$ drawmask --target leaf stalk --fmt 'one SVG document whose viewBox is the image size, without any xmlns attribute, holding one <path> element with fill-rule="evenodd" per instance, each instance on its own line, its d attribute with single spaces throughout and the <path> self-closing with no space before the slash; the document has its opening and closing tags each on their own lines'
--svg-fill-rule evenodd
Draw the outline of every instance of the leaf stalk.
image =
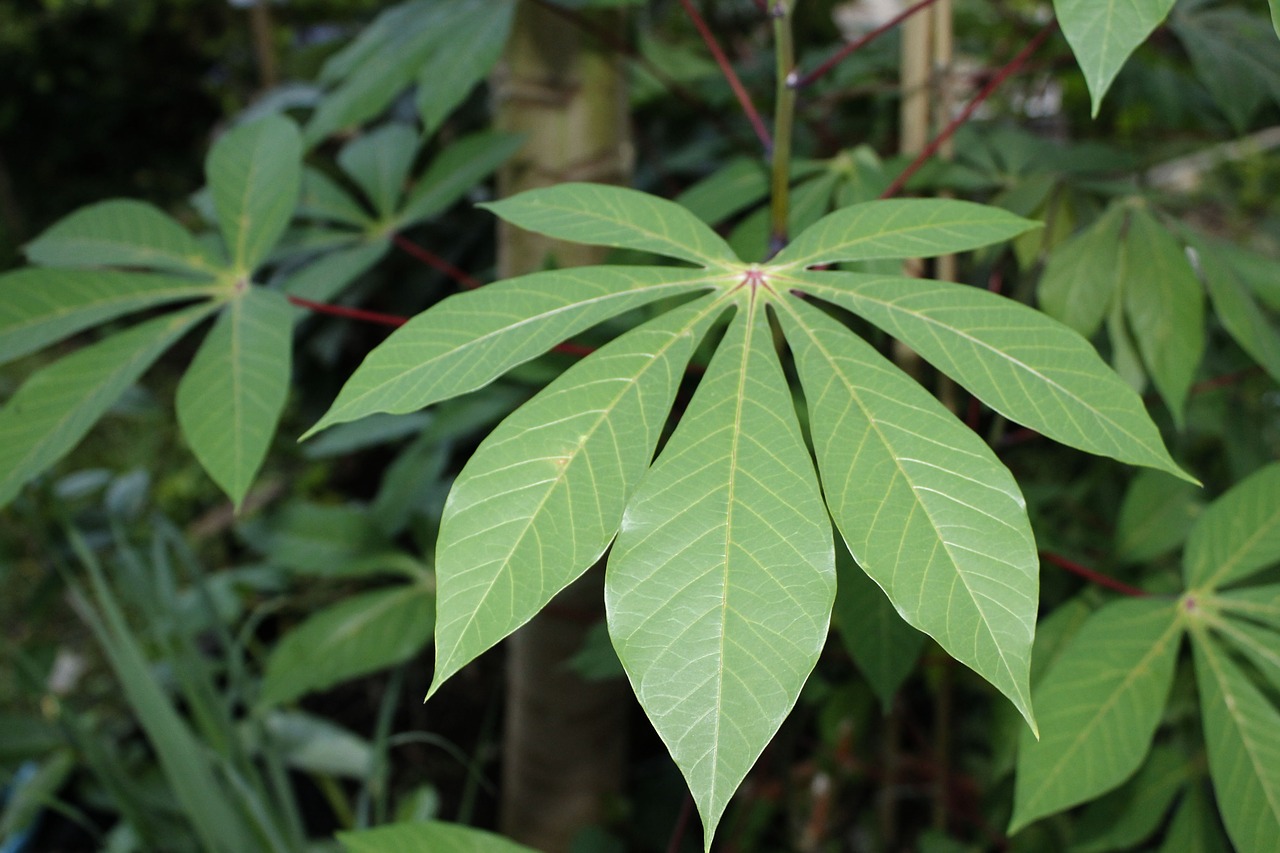
<svg viewBox="0 0 1280 853">
<path fill-rule="evenodd" d="M 795 51 L 792 21 L 795 0 L 777 0 L 772 7 L 774 22 L 776 67 L 776 99 L 771 171 L 771 230 L 769 248 L 769 257 L 776 255 L 787 244 L 790 207 L 790 167 L 795 108 L 797 93 L 794 85 L 795 69 Z"/>
</svg>

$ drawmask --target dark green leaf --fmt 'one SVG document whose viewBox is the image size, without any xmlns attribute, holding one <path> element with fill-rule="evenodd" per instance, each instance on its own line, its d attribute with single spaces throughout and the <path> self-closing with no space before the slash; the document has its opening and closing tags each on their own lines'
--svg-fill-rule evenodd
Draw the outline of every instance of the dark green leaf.
<svg viewBox="0 0 1280 853">
<path fill-rule="evenodd" d="M 1280 559 L 1280 463 L 1273 463 L 1250 476 L 1213 502 L 1204 512 L 1191 530 L 1184 554 L 1184 575 L 1188 589 L 1214 589 L 1245 578 Z"/>
<path fill-rule="evenodd" d="M 1117 521 L 1115 540 L 1117 557 L 1130 562 L 1144 562 L 1168 553 L 1182 544 L 1201 509 L 1201 504 L 1196 498 L 1198 491 L 1193 485 L 1158 471 L 1140 471 L 1127 488 Z"/>
<path fill-rule="evenodd" d="M 434 159 L 424 175 L 412 189 L 401 212 L 396 216 L 397 227 L 403 228 L 427 219 L 449 208 L 512 156 L 523 143 L 523 136 L 491 132 L 486 132 L 464 137 L 451 144 Z"/>
<path fill-rule="evenodd" d="M 428 134 L 438 128 L 445 117 L 457 107 L 490 71 L 500 56 L 510 33 L 515 7 L 515 0 L 488 0 L 481 5 L 473 5 L 472 13 L 457 18 L 446 38 L 452 49 L 437 50 L 425 58 L 417 73 L 417 105 L 419 114 Z M 458 49 L 458 45 L 465 45 L 465 49 Z"/>
<path fill-rule="evenodd" d="M 1050 256 L 1038 286 L 1038 295 L 1041 308 L 1048 314 L 1086 337 L 1091 337 L 1099 329 L 1109 310 L 1118 280 L 1122 247 L 1120 230 L 1124 220 L 1124 209 L 1114 205 L 1089 227 L 1055 248 Z"/>
<path fill-rule="evenodd" d="M 419 136 L 415 129 L 403 124 L 391 123 L 378 128 L 346 144 L 338 154 L 339 165 L 365 191 L 379 217 L 386 218 L 395 210 L 404 192 L 407 180 L 418 150 Z"/>
<path fill-rule="evenodd" d="M 208 278 L 220 267 L 181 225 L 152 205 L 138 201 L 120 199 L 100 202 L 80 209 L 57 222 L 26 247 L 26 255 L 35 264 L 57 267 L 137 267 L 191 274 Z"/>
</svg>

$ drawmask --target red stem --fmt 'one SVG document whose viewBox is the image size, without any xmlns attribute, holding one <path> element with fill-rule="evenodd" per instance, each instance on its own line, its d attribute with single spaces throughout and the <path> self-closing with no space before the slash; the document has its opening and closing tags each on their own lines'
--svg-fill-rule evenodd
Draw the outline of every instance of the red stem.
<svg viewBox="0 0 1280 853">
<path fill-rule="evenodd" d="M 740 80 L 707 24 L 693 4 L 692 0 L 679 0 L 689 16 L 736 96 L 766 152 L 772 152 L 772 139 L 769 132 L 754 105 L 749 94 Z"/>
<path fill-rule="evenodd" d="M 938 0 L 921 0 L 880 26 L 866 33 L 843 47 L 811 72 L 799 77 L 790 83 L 791 88 L 797 89 L 806 87 L 828 73 L 843 60 L 868 44 L 894 28 L 908 18 L 937 1 Z"/>
<path fill-rule="evenodd" d="M 481 282 L 438 256 L 421 247 L 399 234 L 395 234 L 393 238 L 395 245 L 406 253 L 445 274 L 466 289 L 473 289 L 483 286 Z"/>
<path fill-rule="evenodd" d="M 399 327 L 408 322 L 407 318 L 349 307 L 320 303 L 290 295 L 286 297 L 290 303 L 314 312 L 351 319 L 392 327 Z"/>
<path fill-rule="evenodd" d="M 900 192 L 907 182 L 972 115 L 983 102 L 1010 76 L 1018 71 L 1056 28 L 1058 23 L 1054 20 L 1046 24 L 1010 62 L 1001 68 L 975 96 L 969 101 L 961 112 L 922 150 L 912 162 L 881 195 L 882 199 L 890 198 Z"/>
<path fill-rule="evenodd" d="M 1100 586 L 1102 586 L 1132 597 L 1146 597 L 1149 593 L 1083 566 L 1055 553 L 1041 551 L 1040 555 L 1044 560 Z"/>
</svg>

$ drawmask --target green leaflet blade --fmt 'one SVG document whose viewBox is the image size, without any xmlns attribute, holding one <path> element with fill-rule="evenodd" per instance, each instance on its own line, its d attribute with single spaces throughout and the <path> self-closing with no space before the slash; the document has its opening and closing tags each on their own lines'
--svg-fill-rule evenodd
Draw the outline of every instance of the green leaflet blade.
<svg viewBox="0 0 1280 853">
<path fill-rule="evenodd" d="M 70 451 L 129 386 L 133 384 L 162 353 L 212 309 L 213 305 L 200 305 L 175 313 L 152 319 L 75 352 L 34 374 L 10 399 L 0 414 L 0 507 L 8 503 L 26 483 Z"/>
<path fill-rule="evenodd" d="M 404 853 L 408 851 L 429 851 L 433 853 L 537 853 L 533 849 L 515 843 L 501 836 L 464 826 L 432 821 L 428 822 L 405 822 L 352 832 L 339 832 L 336 837 L 348 853 Z"/>
<path fill-rule="evenodd" d="M 1148 469 L 1139 472 L 1130 483 L 1120 508 L 1115 531 L 1115 556 L 1127 562 L 1135 563 L 1149 561 L 1172 551 L 1183 544 L 1193 523 L 1203 509 L 1195 486 L 1161 472 Z"/>
<path fill-rule="evenodd" d="M 459 105 L 491 70 L 501 55 L 508 39 L 514 16 L 515 0 L 488 0 L 468 16 L 458 19 L 448 38 L 451 45 L 466 45 L 466 50 L 450 49 L 434 51 L 418 68 L 416 102 L 419 114 L 428 134 L 439 128 L 443 119 Z"/>
<path fill-rule="evenodd" d="M 1248 477 L 1212 503 L 1202 514 L 1190 532 L 1183 556 L 1184 575 L 1188 589 L 1213 589 L 1240 580 L 1280 560 L 1280 463 L 1273 463 Z"/>
<path fill-rule="evenodd" d="M 457 478 L 443 510 L 436 561 L 441 618 L 436 633 L 437 661 L 430 696 L 449 676 L 529 620 L 555 596 L 599 559 L 618 530 L 625 506 L 650 463 L 688 361 L 702 336 L 724 306 L 714 294 L 661 316 L 619 338 L 577 363 L 500 424 L 481 444 Z"/>
<path fill-rule="evenodd" d="M 1271 850 L 1280 834 L 1280 716 L 1275 707 L 1207 635 L 1197 632 L 1194 636 L 1195 667 L 1201 702 L 1205 738 L 1208 750 L 1210 772 L 1216 796 L 1229 835 L 1237 850 Z"/>
<path fill-rule="evenodd" d="M 781 315 L 809 406 L 811 430 L 826 502 L 849 550 L 910 624 L 934 637 L 951 655 L 983 676 L 1009 698 L 1034 730 L 1029 673 L 1038 597 L 1039 560 L 1022 496 L 1013 478 L 988 447 L 924 389 L 840 323 L 789 295 Z"/>
<path fill-rule="evenodd" d="M 729 799 L 794 704 L 826 638 L 835 591 L 831 529 L 762 306 L 753 298 L 736 316 L 675 433 L 628 506 L 606 570 L 606 605 L 611 636 L 637 697 L 685 777 L 702 816 L 707 848 Z"/>
<path fill-rule="evenodd" d="M 389 240 L 381 239 L 371 243 L 364 243 L 321 256 L 289 275 L 282 285 L 288 295 L 323 303 L 331 300 L 349 285 L 372 268 L 386 255 L 391 245 Z M 299 314 L 307 313 L 306 309 L 298 308 Z"/>
<path fill-rule="evenodd" d="M 940 370 L 946 373 L 1001 414 L 1060 442 L 1093 453 L 1162 470 L 1195 482 L 1174 463 L 1138 395 L 1104 364 L 1090 344 L 1067 327 L 1026 306 L 974 287 L 923 279 L 892 278 L 836 272 L 788 273 L 798 289 L 853 311 L 909 345 Z"/>
<path fill-rule="evenodd" d="M 416 130 L 407 125 L 392 123 L 378 128 L 346 144 L 338 154 L 338 163 L 366 194 L 379 216 L 385 217 L 391 214 L 400 200 L 410 171 L 417 153 L 420 139 Z"/>
<path fill-rule="evenodd" d="M 1113 205 L 1106 213 L 1087 228 L 1056 247 L 1050 256 L 1038 286 L 1038 300 L 1043 311 L 1088 338 L 1097 332 L 1108 313 L 1115 293 L 1121 258 L 1122 245 L 1120 237 L 1125 218 L 1123 206 Z"/>
<path fill-rule="evenodd" d="M 1276 630 L 1280 630 L 1280 583 L 1261 586 L 1251 586 L 1229 590 L 1213 596 L 1214 603 L 1233 616 L 1241 616 L 1272 627 Z"/>
<path fill-rule="evenodd" d="M 1044 736 L 1038 741 L 1026 731 L 1020 741 L 1011 834 L 1033 821 L 1091 799 L 1121 784 L 1142 764 L 1160 721 L 1171 684 L 1183 627 L 1177 605 L 1169 600 L 1134 598 L 1111 602 L 1093 614 L 1034 691 L 1034 701 Z"/>
<path fill-rule="evenodd" d="M 846 207 L 829 214 L 801 233 L 769 263 L 778 268 L 805 267 L 827 263 L 893 258 L 929 257 L 968 250 L 1009 239 L 1041 225 L 995 207 L 954 200 L 905 199 L 872 201 Z"/>
<path fill-rule="evenodd" d="M 1139 772 L 1121 787 L 1107 796 L 1092 803 L 1081 814 L 1072 837 L 1071 853 L 1105 853 L 1136 848 L 1159 829 L 1178 794 L 1186 788 L 1189 781 L 1198 781 L 1198 761 L 1183 754 L 1177 748 L 1157 746 Z"/>
<path fill-rule="evenodd" d="M 487 385 L 507 370 L 542 353 L 571 336 L 624 311 L 656 301 L 661 298 L 706 289 L 718 282 L 703 271 L 642 267 L 587 267 L 538 273 L 494 283 L 483 288 L 451 296 L 397 330 L 367 357 L 343 388 L 330 410 L 303 438 L 336 423 L 350 421 L 376 412 L 407 413 Z"/>
<path fill-rule="evenodd" d="M 402 210 L 396 217 L 397 227 L 404 228 L 429 218 L 447 209 L 510 158 L 523 144 L 524 136 L 491 132 L 484 132 L 461 138 L 451 144 L 435 158 L 411 191 Z"/>
<path fill-rule="evenodd" d="M 1228 256 L 1206 240 L 1194 240 L 1193 244 L 1197 250 L 1200 269 L 1218 319 L 1240 346 L 1276 381 L 1280 383 L 1280 332 L 1257 301 L 1248 285 L 1232 264 Z"/>
<path fill-rule="evenodd" d="M 353 226 L 361 229 L 369 227 L 373 222 L 369 214 L 346 189 L 320 170 L 308 166 L 304 168 L 297 214 L 301 218 L 312 219 Z"/>
<path fill-rule="evenodd" d="M 429 642 L 434 625 L 435 595 L 422 584 L 406 584 L 355 595 L 316 613 L 280 639 L 273 647 L 266 665 L 259 705 L 270 706 L 290 702 L 310 692 L 326 689 L 349 679 L 403 662 L 419 652 Z"/>
<path fill-rule="evenodd" d="M 707 267 L 741 266 L 738 257 L 724 240 L 691 212 L 675 203 L 631 189 L 597 184 L 566 183 L 543 189 L 531 190 L 501 201 L 480 206 L 521 228 L 572 242 L 646 251 Z"/>
<path fill-rule="evenodd" d="M 296 125 L 282 116 L 270 116 L 229 131 L 213 145 L 206 162 L 206 175 L 221 230 L 234 268 L 243 273 L 251 273 L 266 257 L 284 231 L 294 212 L 300 194 L 302 146 Z"/>
<path fill-rule="evenodd" d="M 208 297 L 209 291 L 188 280 L 146 273 L 133 273 L 102 270 L 77 270 L 38 268 L 25 268 L 0 276 L 0 363 L 19 358 L 95 325 L 138 310 L 174 302 Z"/>
<path fill-rule="evenodd" d="M 268 452 L 288 394 L 291 359 L 291 334 L 295 311 L 280 294 L 253 286 L 228 303 L 178 386 L 176 401 L 179 424 L 198 460 L 238 508 Z"/>
<path fill-rule="evenodd" d="M 116 266 L 145 268 L 207 277 L 220 267 L 181 225 L 153 205 L 135 200 L 119 199 L 100 202 L 80 209 L 58 221 L 25 248 L 26 256 L 35 264 L 54 267 L 93 267 Z"/>
<path fill-rule="evenodd" d="M 1178 425 L 1182 425 L 1185 400 L 1204 350 L 1204 314 L 1202 289 L 1182 247 L 1152 215 L 1143 210 L 1135 210 L 1129 218 L 1119 273 L 1125 313 L 1147 370 Z"/>
<path fill-rule="evenodd" d="M 1054 5 L 1059 23 L 1084 74 L 1092 99 L 1092 114 L 1096 117 L 1103 97 L 1120 69 L 1131 54 L 1166 17 L 1174 4 L 1174 0 L 1055 0 Z"/>
</svg>

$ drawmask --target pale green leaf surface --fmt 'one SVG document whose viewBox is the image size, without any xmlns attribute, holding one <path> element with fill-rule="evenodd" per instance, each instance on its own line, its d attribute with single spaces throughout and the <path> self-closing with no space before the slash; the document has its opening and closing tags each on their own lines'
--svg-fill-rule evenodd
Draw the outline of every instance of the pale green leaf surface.
<svg viewBox="0 0 1280 853">
<path fill-rule="evenodd" d="M 346 190 L 327 175 L 313 167 L 305 167 L 303 173 L 300 196 L 297 210 L 298 216 L 365 228 L 373 221 L 368 213 Z"/>
<path fill-rule="evenodd" d="M 566 183 L 547 188 L 531 190 L 501 201 L 481 205 L 505 220 L 527 230 L 573 242 L 644 251 L 687 261 L 696 265 L 721 268 L 740 264 L 737 256 L 724 240 L 690 211 L 672 202 L 632 189 L 597 184 Z"/>
<path fill-rule="evenodd" d="M 1178 425 L 1182 424 L 1185 401 L 1205 347 L 1203 295 L 1202 289 L 1182 247 L 1152 215 L 1143 210 L 1136 210 L 1130 215 L 1119 274 L 1126 315 L 1147 370 Z"/>
<path fill-rule="evenodd" d="M 841 209 L 829 214 L 798 235 L 769 265 L 783 268 L 804 267 L 827 263 L 894 258 L 929 257 L 963 251 L 1006 240 L 1041 225 L 997 208 L 956 200 L 901 199 L 865 202 Z"/>
<path fill-rule="evenodd" d="M 96 270 L 75 270 L 40 268 L 24 268 L 0 276 L 0 363 L 19 358 L 95 325 L 145 308 L 209 296 L 208 292 L 188 280 L 151 274 Z"/>
<path fill-rule="evenodd" d="M 1269 319 L 1227 257 L 1203 241 L 1195 241 L 1200 267 L 1217 318 L 1236 341 L 1273 379 L 1280 383 L 1280 331 Z"/>
<path fill-rule="evenodd" d="M 1092 98 L 1092 113 L 1096 117 L 1103 97 L 1117 74 L 1131 54 L 1166 17 L 1174 4 L 1174 0 L 1055 0 L 1054 5 L 1059 23 L 1083 73 Z"/>
<path fill-rule="evenodd" d="M 1144 598 L 1131 598 L 1110 603 L 1095 612 L 1033 693 L 1043 733 L 1039 742 L 1024 731 L 1019 750 L 1011 834 L 1037 819 L 1089 800 L 1121 784 L 1139 767 L 1147 753 L 1164 708 L 1172 680 L 1183 625 L 1174 602 Z"/>
<path fill-rule="evenodd" d="M 287 397 L 291 364 L 291 334 L 295 311 L 280 294 L 253 286 L 228 303 L 177 387 L 176 405 L 179 424 L 195 456 L 237 507 L 243 500 L 269 448 Z"/>
<path fill-rule="evenodd" d="M 1247 619 L 1225 619 L 1216 621 L 1213 625 L 1215 631 L 1222 636 L 1227 638 L 1254 666 L 1262 677 L 1269 682 L 1273 689 L 1280 690 L 1280 631 L 1259 625 Z"/>
<path fill-rule="evenodd" d="M 616 314 L 671 296 L 705 289 L 717 281 L 703 271 L 632 267 L 585 267 L 543 272 L 491 284 L 483 288 L 451 296 L 397 330 L 367 357 L 345 385 L 330 410 L 303 438 L 333 424 L 352 420 L 374 412 L 407 413 L 484 386 L 507 370 L 542 353 L 566 339 Z"/>
<path fill-rule="evenodd" d="M 438 128 L 445 117 L 462 102 L 490 71 L 501 55 L 511 29 L 515 6 L 514 0 L 488 0 L 469 15 L 458 19 L 447 38 L 452 45 L 466 45 L 466 50 L 438 50 L 425 58 L 418 71 L 416 101 L 419 114 L 428 134 Z"/>
<path fill-rule="evenodd" d="M 1280 463 L 1273 463 L 1248 477 L 1212 503 L 1203 513 L 1191 531 L 1183 555 L 1184 575 L 1188 589 L 1216 588 L 1242 579 L 1280 560 Z"/>
<path fill-rule="evenodd" d="M 1271 626 L 1280 631 L 1280 583 L 1260 586 L 1252 586 L 1230 590 L 1216 594 L 1213 598 L 1221 607 L 1234 615 L 1240 615 Z"/>
<path fill-rule="evenodd" d="M 1012 476 L 986 444 L 918 384 L 836 320 L 798 300 L 788 299 L 780 316 L 795 357 L 810 414 L 810 425 L 827 506 L 852 554 L 910 624 L 934 637 L 953 657 L 975 670 L 1006 695 L 1034 728 L 1030 697 L 1029 673 L 1038 597 L 1039 561 L 1024 501 Z"/>
<path fill-rule="evenodd" d="M 283 283 L 284 291 L 290 295 L 322 303 L 330 301 L 349 285 L 377 264 L 387 253 L 390 247 L 389 240 L 381 239 L 374 242 L 361 244 L 321 256 L 290 275 Z M 298 313 L 308 313 L 307 309 L 299 308 Z"/>
<path fill-rule="evenodd" d="M 436 629 L 437 660 L 431 692 L 456 671 L 529 620 L 555 596 L 599 559 L 618 530 L 627 503 L 650 463 L 688 361 L 703 334 L 725 305 L 712 295 L 668 313 L 620 337 L 576 364 L 505 420 L 480 445 L 456 479 L 444 508 L 437 545 L 437 574 L 441 618 Z"/>
<path fill-rule="evenodd" d="M 242 273 L 250 273 L 265 259 L 285 229 L 293 213 L 300 194 L 302 145 L 296 126 L 281 115 L 269 117 L 230 130 L 213 145 L 206 162 L 206 174 L 218 220 L 233 266 Z"/>
<path fill-rule="evenodd" d="M 886 714 L 891 711 L 893 699 L 901 684 L 914 669 L 927 636 L 912 628 L 898 613 L 883 591 L 856 563 L 844 545 L 836 546 L 837 594 L 831 618 L 846 648 L 880 701 L 881 707 Z"/>
<path fill-rule="evenodd" d="M 1159 471 L 1145 470 L 1139 472 L 1127 488 L 1116 523 L 1115 548 L 1117 558 L 1132 562 L 1142 562 L 1156 558 L 1173 550 L 1183 543 L 1191 527 L 1201 510 L 1201 505 L 1197 498 L 1199 490 L 1191 484 Z"/>
<path fill-rule="evenodd" d="M 1103 363 L 1092 346 L 1075 332 L 1029 307 L 977 288 L 933 280 L 884 277 L 835 272 L 788 273 L 798 289 L 857 313 L 907 344 L 1002 415 L 1058 441 L 1089 452 L 1187 477 L 1170 457 L 1140 398 Z"/>
<path fill-rule="evenodd" d="M 408 660 L 429 642 L 435 621 L 435 596 L 424 585 L 408 584 L 358 594 L 317 612 L 281 638 L 274 646 L 268 658 L 258 704 L 268 706 L 291 702 L 311 692 L 326 689 L 350 679 Z"/>
<path fill-rule="evenodd" d="M 377 213 L 384 218 L 395 209 L 403 194 L 408 177 L 418 150 L 419 136 L 415 129 L 405 124 L 389 123 L 357 138 L 343 146 L 337 157 L 339 165 L 365 192 Z"/>
<path fill-rule="evenodd" d="M 81 208 L 58 221 L 25 247 L 25 254 L 32 263 L 54 267 L 94 267 L 113 266 L 136 267 L 207 276 L 216 271 L 218 266 L 182 226 L 153 205 L 135 200 L 119 199 L 100 202 Z"/>
<path fill-rule="evenodd" d="M 1124 216 L 1122 207 L 1114 206 L 1087 228 L 1056 247 L 1050 256 L 1038 286 L 1039 303 L 1043 311 L 1088 338 L 1098 330 L 1108 313 L 1117 284 L 1121 253 L 1120 237 Z"/>
<path fill-rule="evenodd" d="M 515 843 L 504 837 L 468 827 L 440 822 L 414 822 L 393 824 L 360 831 L 339 832 L 336 836 L 348 853 L 405 853 L 409 851 L 428 851 L 432 853 L 536 853 L 532 849 Z"/>
<path fill-rule="evenodd" d="M 1171 748 L 1155 747 L 1139 772 L 1113 793 L 1092 803 L 1085 809 L 1076 825 L 1070 853 L 1106 853 L 1135 847 L 1153 835 L 1163 821 L 1178 794 L 1195 775 L 1195 762 Z"/>
<path fill-rule="evenodd" d="M 259 730 L 278 753 L 287 767 L 307 773 L 337 776 L 362 782 L 368 779 L 375 766 L 373 746 L 365 739 L 327 718 L 300 711 L 275 709 L 263 714 Z M 241 726 L 248 729 L 253 723 L 245 720 Z"/>
<path fill-rule="evenodd" d="M 1070 645 L 1075 636 L 1094 612 L 1094 608 L 1086 599 L 1086 594 L 1080 594 L 1059 605 L 1038 621 L 1032 655 L 1031 684 L 1034 689 Z"/>
<path fill-rule="evenodd" d="M 757 203 L 767 195 L 769 187 L 769 174 L 765 164 L 757 158 L 741 157 L 731 161 L 684 191 L 675 201 L 709 225 L 715 225 Z"/>
<path fill-rule="evenodd" d="M 202 305 L 153 319 L 70 354 L 31 376 L 0 410 L 0 506 L 8 503 L 24 484 L 70 451 L 130 385 L 172 344 L 212 309 L 210 305 Z"/>
<path fill-rule="evenodd" d="M 611 636 L 637 697 L 685 777 L 702 817 L 707 848 L 729 799 L 794 704 L 826 638 L 836 587 L 831 529 L 762 306 L 755 300 L 740 308 L 675 433 L 628 506 L 607 566 L 605 597 Z"/>
<path fill-rule="evenodd" d="M 396 217 L 397 226 L 402 228 L 425 220 L 449 208 L 477 184 L 510 158 L 521 147 L 524 138 L 519 135 L 490 132 L 483 132 L 464 137 L 452 143 L 434 159 L 424 174 L 411 190 L 402 210 Z"/>
<path fill-rule="evenodd" d="M 1280 713 L 1217 645 L 1204 634 L 1196 633 L 1193 645 L 1210 772 L 1218 804 L 1229 835 L 1238 850 L 1249 851 L 1273 849 L 1280 832 Z"/>
</svg>

